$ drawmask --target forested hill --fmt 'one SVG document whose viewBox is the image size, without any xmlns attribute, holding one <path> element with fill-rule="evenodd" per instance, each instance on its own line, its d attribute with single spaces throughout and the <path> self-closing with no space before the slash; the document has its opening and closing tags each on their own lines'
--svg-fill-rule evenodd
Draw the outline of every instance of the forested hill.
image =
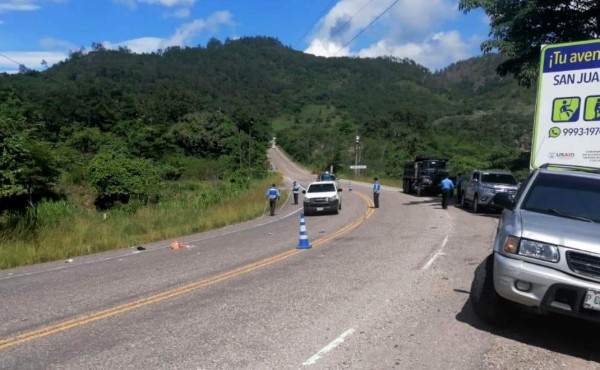
<svg viewBox="0 0 600 370">
<path fill-rule="evenodd" d="M 189 161 L 200 161 L 204 169 L 195 171 L 199 177 L 222 178 L 244 172 L 243 177 L 262 176 L 265 166 L 264 148 L 271 135 L 294 157 L 316 168 L 335 166 L 337 171 L 345 171 L 355 158 L 354 145 L 356 134 L 361 136 L 360 157 L 371 173 L 397 177 L 401 162 L 417 154 L 438 155 L 451 158 L 456 170 L 466 170 L 472 167 L 501 167 L 517 170 L 525 167 L 533 117 L 534 91 L 521 88 L 511 79 L 498 77 L 494 72 L 501 59 L 495 54 L 460 62 L 434 73 L 410 60 L 393 59 L 321 58 L 295 51 L 272 38 L 257 37 L 225 41 L 211 40 L 206 46 L 189 48 L 173 47 L 150 54 L 135 54 L 126 49 L 107 50 L 100 44 L 93 44 L 91 50 L 72 53 L 68 59 L 42 72 L 28 71 L 14 75 L 0 74 L 0 141 L 5 149 L 17 140 L 29 148 L 29 163 L 23 158 L 22 168 L 36 166 L 39 182 L 18 185 L 16 168 L 1 168 L 0 179 L 4 190 L 0 197 L 25 192 L 30 193 L 60 182 L 87 184 L 91 162 L 107 152 L 118 153 L 131 160 L 144 160 L 163 170 L 161 176 L 179 176 L 190 168 Z M 13 147 L 5 153 L 17 153 L 19 149 Z M 31 158 L 36 151 L 41 154 L 35 160 Z"/>
</svg>

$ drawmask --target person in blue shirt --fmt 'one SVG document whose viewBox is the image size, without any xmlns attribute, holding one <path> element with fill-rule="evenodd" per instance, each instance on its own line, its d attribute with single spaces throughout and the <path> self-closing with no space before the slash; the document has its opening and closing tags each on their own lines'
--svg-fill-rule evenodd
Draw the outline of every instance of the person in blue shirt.
<svg viewBox="0 0 600 370">
<path fill-rule="evenodd" d="M 379 208 L 379 198 L 381 187 L 381 185 L 378 179 L 378 177 L 374 177 L 373 193 L 374 203 L 374 208 Z"/>
<path fill-rule="evenodd" d="M 280 198 L 280 194 L 275 184 L 272 184 L 272 187 L 268 189 L 266 195 L 269 201 L 270 207 L 270 215 L 273 216 L 275 215 L 275 209 L 277 204 L 277 200 Z"/>
<path fill-rule="evenodd" d="M 442 193 L 442 207 L 443 209 L 447 209 L 448 200 L 451 195 L 454 188 L 454 184 L 453 183 L 449 178 L 447 174 L 444 179 L 443 179 L 441 183 Z"/>
<path fill-rule="evenodd" d="M 298 182 L 296 181 L 293 182 L 293 187 L 292 187 L 294 199 L 294 204 L 297 205 L 298 203 L 298 198 L 301 187 L 300 184 L 296 183 Z"/>
</svg>

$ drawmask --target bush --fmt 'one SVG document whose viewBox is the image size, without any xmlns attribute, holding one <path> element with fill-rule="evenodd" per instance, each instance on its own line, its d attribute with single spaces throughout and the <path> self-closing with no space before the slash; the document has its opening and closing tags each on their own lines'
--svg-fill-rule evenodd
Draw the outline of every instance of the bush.
<svg viewBox="0 0 600 370">
<path fill-rule="evenodd" d="M 158 200 L 158 192 L 160 180 L 158 172 L 155 166 L 150 161 L 142 159 L 131 159 L 122 153 L 111 151 L 99 153 L 91 162 L 89 171 L 90 173 L 90 179 L 92 186 L 97 191 L 96 206 L 102 209 L 109 208 L 118 202 L 126 204 L 131 200 L 137 200 L 146 203 Z"/>
</svg>

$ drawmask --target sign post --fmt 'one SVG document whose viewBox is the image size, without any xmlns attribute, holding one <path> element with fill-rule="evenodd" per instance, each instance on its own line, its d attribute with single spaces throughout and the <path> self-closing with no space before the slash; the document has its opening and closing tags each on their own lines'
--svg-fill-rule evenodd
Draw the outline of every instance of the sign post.
<svg viewBox="0 0 600 370">
<path fill-rule="evenodd" d="M 545 163 L 589 167 L 600 167 L 600 39 L 582 42 L 548 45 L 542 48 L 531 158 L 530 166 L 533 170 Z"/>
</svg>

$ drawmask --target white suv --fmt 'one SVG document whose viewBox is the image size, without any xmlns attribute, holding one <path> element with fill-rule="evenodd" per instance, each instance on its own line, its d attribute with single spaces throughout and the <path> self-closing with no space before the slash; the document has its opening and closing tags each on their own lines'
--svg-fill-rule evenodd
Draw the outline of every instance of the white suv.
<svg viewBox="0 0 600 370">
<path fill-rule="evenodd" d="M 337 181 L 317 181 L 309 184 L 306 190 L 303 190 L 304 198 L 304 214 L 307 215 L 318 213 L 331 212 L 338 214 L 342 207 L 342 202 L 341 193 L 342 189 L 338 187 Z"/>
<path fill-rule="evenodd" d="M 508 193 L 496 194 L 493 202 L 504 209 L 499 222 L 492 253 L 476 270 L 470 293 L 471 303 L 476 314 L 485 321 L 492 324 L 507 324 L 517 307 L 530 307 L 541 313 L 552 312 L 600 322 L 600 169 L 586 169 L 562 166 L 544 165 L 532 172 L 522 185 L 514 198 Z"/>
</svg>

